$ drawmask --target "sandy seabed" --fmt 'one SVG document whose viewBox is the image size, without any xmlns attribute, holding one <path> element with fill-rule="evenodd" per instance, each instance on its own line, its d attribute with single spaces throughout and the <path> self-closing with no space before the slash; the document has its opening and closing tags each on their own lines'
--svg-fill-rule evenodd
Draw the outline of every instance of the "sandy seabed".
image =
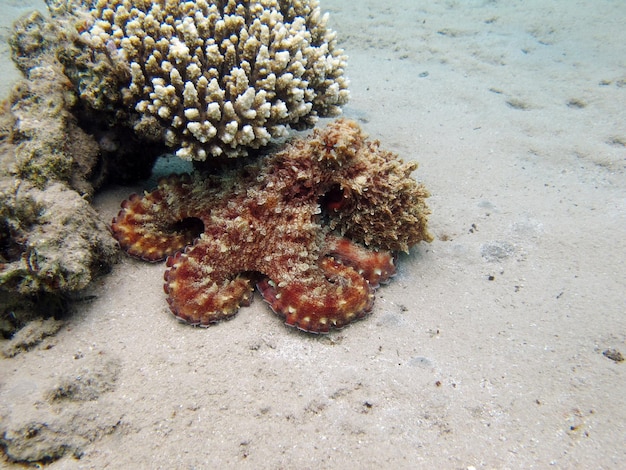
<svg viewBox="0 0 626 470">
<path fill-rule="evenodd" d="M 230 321 L 203 330 L 178 323 L 169 312 L 162 289 L 164 264 L 149 264 L 124 257 L 111 273 L 96 282 L 59 330 L 28 351 L 0 360 L 0 427 L 5 437 L 21 436 L 25 448 L 67 449 L 66 456 L 48 465 L 48 469 L 100 468 L 400 468 L 621 468 L 626 460 L 626 362 L 617 362 L 612 352 L 626 353 L 626 23 L 626 3 L 612 0 L 496 1 L 361 1 L 321 0 L 348 55 L 352 97 L 344 112 L 387 148 L 421 164 L 416 176 L 431 190 L 433 244 L 421 244 L 399 259 L 399 272 L 391 284 L 378 290 L 374 311 L 367 319 L 325 336 L 312 336 L 286 327 L 259 298 Z M 41 0 L 1 0 L 1 36 L 5 40 L 11 20 L 28 10 L 45 8 Z M 106 221 L 138 186 L 112 188 L 100 194 L 94 203 Z M 0 91 L 4 97 L 18 74 L 11 71 L 7 47 L 0 49 L 3 75 Z"/>
</svg>

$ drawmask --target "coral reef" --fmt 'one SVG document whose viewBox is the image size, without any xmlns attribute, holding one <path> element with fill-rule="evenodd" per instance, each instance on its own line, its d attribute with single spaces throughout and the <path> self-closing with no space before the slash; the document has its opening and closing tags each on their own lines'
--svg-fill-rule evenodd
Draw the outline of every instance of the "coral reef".
<svg viewBox="0 0 626 470">
<path fill-rule="evenodd" d="M 119 126 L 108 126 L 93 115 L 88 119 L 82 119 L 79 99 L 56 57 L 56 52 L 62 32 L 60 25 L 35 12 L 16 22 L 9 40 L 14 61 L 25 76 L 14 85 L 9 96 L 0 103 L 0 333 L 7 338 L 30 320 L 60 314 L 67 309 L 67 296 L 82 289 L 99 273 L 107 270 L 117 257 L 116 242 L 87 201 L 108 178 L 118 181 L 148 176 L 154 161 L 165 146 L 142 143 L 130 131 Z"/>
<path fill-rule="evenodd" d="M 46 0 L 50 18 L 35 12 L 16 21 L 10 40 L 13 61 L 24 75 L 0 108 L 0 198 L 3 204 L 0 213 L 0 310 L 4 335 L 31 318 L 62 310 L 65 295 L 85 287 L 95 274 L 114 262 L 113 240 L 86 201 L 106 181 L 122 182 L 148 177 L 156 158 L 169 147 L 186 160 L 203 160 L 210 156 L 238 156 L 268 144 L 271 138 L 284 135 L 288 127 L 312 127 L 318 116 L 336 115 L 348 97 L 344 53 L 336 47 L 335 34 L 326 27 L 327 19 L 314 0 L 213 1 L 83 0 Z"/>
<path fill-rule="evenodd" d="M 71 109 L 78 101 L 70 83 L 50 50 L 59 33 L 36 12 L 15 23 L 11 43 L 14 59 L 26 76 L 13 87 L 9 97 L 2 102 L 0 113 L 0 333 L 7 337 L 33 319 L 61 314 L 67 307 L 67 296 L 84 288 L 99 273 L 107 270 L 116 258 L 115 242 L 86 199 L 91 197 L 102 180 L 103 168 L 100 147 L 95 138 L 80 127 Z"/>
<path fill-rule="evenodd" d="M 22 37 L 21 46 L 34 43 L 40 44 L 39 54 L 29 47 L 30 59 L 23 55 L 16 62 L 33 65 L 27 69 L 27 75 L 14 86 L 7 100 L 3 102 L 0 118 L 0 174 L 26 180 L 41 188 L 53 181 L 63 182 L 83 195 L 91 196 L 94 191 L 90 176 L 98 164 L 99 151 L 96 141 L 78 126 L 76 118 L 69 111 L 76 101 L 76 97 L 70 90 L 71 84 L 61 71 L 60 65 L 44 53 L 45 49 L 43 17 L 37 13 L 15 23 L 13 38 Z M 22 49 L 13 49 L 13 54 L 24 53 Z"/>
<path fill-rule="evenodd" d="M 284 135 L 288 126 L 299 128 L 312 127 L 319 116 L 335 116 L 348 99 L 347 80 L 344 76 L 346 58 L 336 46 L 335 33 L 326 27 L 328 15 L 321 15 L 317 0 L 214 1 L 86 0 L 70 2 L 66 8 L 47 0 L 58 22 L 65 22 L 68 38 L 72 27 L 76 32 L 71 45 L 68 40 L 58 53 L 66 74 L 79 90 L 81 100 L 94 110 L 106 111 L 120 119 L 121 115 L 142 139 L 163 141 L 183 159 L 204 161 L 209 156 L 236 157 L 268 144 L 271 138 Z"/>
<path fill-rule="evenodd" d="M 111 225 L 122 248 L 131 255 L 150 261 L 162 260 L 168 255 L 165 290 L 174 315 L 192 324 L 207 325 L 234 315 L 239 307 L 249 301 L 254 282 L 258 281 L 262 295 L 287 324 L 313 333 L 326 333 L 332 327 L 341 327 L 369 313 L 373 300 L 373 289 L 395 273 L 392 256 L 387 250 L 407 250 L 418 242 L 432 240 L 426 226 L 429 211 L 424 202 L 429 193 L 409 175 L 418 165 L 403 162 L 393 153 L 380 149 L 378 141 L 368 141 L 355 121 L 341 119 L 303 139 L 294 140 L 286 148 L 259 161 L 219 177 L 196 174 L 164 178 L 154 191 L 143 196 L 133 195 L 122 203 L 122 209 Z"/>
</svg>

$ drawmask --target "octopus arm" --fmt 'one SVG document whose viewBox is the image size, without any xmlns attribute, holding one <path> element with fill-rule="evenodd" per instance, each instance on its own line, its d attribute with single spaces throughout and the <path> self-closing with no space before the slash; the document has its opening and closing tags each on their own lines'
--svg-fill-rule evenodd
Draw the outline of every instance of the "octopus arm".
<svg viewBox="0 0 626 470">
<path fill-rule="evenodd" d="M 309 276 L 302 276 L 300 280 L 282 283 L 265 279 L 256 284 L 264 299 L 271 307 L 273 311 L 285 319 L 286 324 L 311 333 L 328 333 L 331 328 L 341 328 L 371 312 L 374 300 L 374 289 L 396 273 L 391 253 L 384 251 L 376 252 L 365 248 L 345 238 L 327 235 L 324 245 L 324 249 L 318 263 L 318 269 L 311 272 Z"/>
<path fill-rule="evenodd" d="M 264 299 L 271 307 L 275 313 L 284 318 L 286 324 L 309 333 L 328 333 L 331 328 L 341 328 L 353 321 L 365 317 L 372 309 L 374 298 L 373 290 L 367 281 L 352 268 L 344 265 L 331 258 L 323 258 L 319 266 L 323 274 L 308 281 L 295 281 L 279 287 L 273 282 L 267 279 L 260 281 L 257 285 Z"/>
<path fill-rule="evenodd" d="M 244 269 L 233 265 L 232 261 L 234 257 L 229 259 L 220 254 L 219 244 L 209 242 L 192 246 L 184 252 L 178 252 L 167 259 L 168 270 L 164 274 L 165 281 L 164 288 L 171 311 L 179 319 L 192 325 L 205 326 L 230 318 L 236 314 L 240 306 L 249 305 L 254 287 L 251 276 L 244 273 Z"/>
<path fill-rule="evenodd" d="M 113 219 L 111 227 L 114 236 L 118 241 L 122 249 L 134 257 L 153 262 L 159 261 L 191 244 L 204 231 L 203 223 L 200 219 L 193 217 L 189 210 L 193 205 L 189 203 L 193 189 L 189 175 L 173 175 L 161 180 L 155 190 L 142 196 L 134 194 L 122 203 L 120 213 Z"/>
</svg>

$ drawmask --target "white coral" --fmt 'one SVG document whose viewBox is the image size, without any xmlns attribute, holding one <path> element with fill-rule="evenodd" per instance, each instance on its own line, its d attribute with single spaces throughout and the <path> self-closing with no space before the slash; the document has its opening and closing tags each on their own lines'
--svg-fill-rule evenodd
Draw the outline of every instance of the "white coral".
<svg viewBox="0 0 626 470">
<path fill-rule="evenodd" d="M 78 0 L 93 19 L 80 37 L 97 58 L 105 54 L 114 65 L 110 70 L 128 69 L 127 78 L 120 83 L 119 103 L 111 104 L 135 110 L 141 117 L 155 118 L 162 124 L 165 143 L 178 149 L 177 154 L 185 159 L 202 160 L 211 155 L 239 156 L 247 153 L 247 149 L 266 145 L 272 137 L 282 136 L 288 126 L 306 127 L 313 125 L 318 116 L 336 115 L 348 98 L 348 82 L 344 75 L 346 58 L 336 46 L 335 33 L 326 28 L 327 14 L 321 15 L 317 0 L 195 1 L 118 0 Z M 100 80 L 103 67 L 93 67 L 94 82 Z"/>
</svg>

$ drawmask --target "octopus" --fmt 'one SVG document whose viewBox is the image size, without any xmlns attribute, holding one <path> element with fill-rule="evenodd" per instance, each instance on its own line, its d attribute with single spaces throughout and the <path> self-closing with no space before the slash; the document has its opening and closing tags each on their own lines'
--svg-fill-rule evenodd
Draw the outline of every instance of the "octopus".
<svg viewBox="0 0 626 470">
<path fill-rule="evenodd" d="M 112 231 L 122 249 L 131 256 L 151 262 L 167 259 L 164 288 L 170 308 L 175 317 L 192 325 L 207 326 L 233 317 L 241 306 L 250 305 L 255 286 L 274 312 L 283 318 L 287 325 L 312 333 L 327 333 L 364 317 L 372 311 L 375 289 L 395 275 L 395 252 L 406 251 L 420 241 L 432 241 L 427 229 L 428 207 L 424 204 L 429 192 L 409 175 L 418 167 L 414 162 L 405 163 L 394 153 L 380 149 L 380 142 L 369 140 L 355 121 L 339 119 L 305 137 L 292 140 L 283 149 L 217 175 L 196 172 L 162 178 L 155 189 L 141 196 L 134 194 L 122 203 L 121 210 L 112 223 Z"/>
</svg>

